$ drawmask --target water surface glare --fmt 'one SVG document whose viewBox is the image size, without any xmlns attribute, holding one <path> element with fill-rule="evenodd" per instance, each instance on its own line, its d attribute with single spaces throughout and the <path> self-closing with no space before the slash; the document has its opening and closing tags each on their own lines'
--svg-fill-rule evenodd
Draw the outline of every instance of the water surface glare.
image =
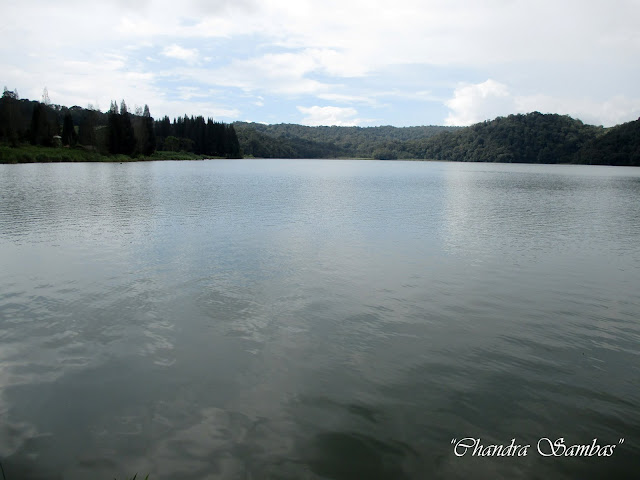
<svg viewBox="0 0 640 480">
<path fill-rule="evenodd" d="M 319 160 L 217 160 L 196 162 L 0 165 L 0 458 L 8 480 L 114 478 L 150 473 L 150 480 L 222 478 L 228 479 L 633 478 L 640 469 L 640 168 Z M 617 445 L 611 457 L 544 457 L 535 449 L 540 438 L 563 439 L 567 445 Z M 480 438 L 482 445 L 530 444 L 526 457 L 456 456 L 453 439 Z"/>
</svg>

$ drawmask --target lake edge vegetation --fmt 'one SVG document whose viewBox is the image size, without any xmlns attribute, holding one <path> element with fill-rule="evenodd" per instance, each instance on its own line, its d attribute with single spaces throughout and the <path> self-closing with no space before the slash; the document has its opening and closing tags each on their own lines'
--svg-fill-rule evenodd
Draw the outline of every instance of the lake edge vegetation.
<svg viewBox="0 0 640 480">
<path fill-rule="evenodd" d="M 199 116 L 153 119 L 147 106 L 135 108 L 132 114 L 123 100 L 119 105 L 112 100 L 109 110 L 104 113 L 90 105 L 86 108 L 76 106 L 68 107 L 51 104 L 45 88 L 41 102 L 19 98 L 17 91 L 5 88 L 0 103 L 0 163 L 67 162 L 118 162 L 148 160 L 189 160 L 211 158 L 341 158 L 430 160 L 515 163 L 619 165 L 640 166 L 640 119 L 608 128 L 586 124 L 567 115 L 532 113 L 505 116 L 464 127 L 435 126 L 401 127 L 384 126 L 374 127 L 321 126 L 315 127 L 292 124 L 267 125 L 258 123 L 236 122 L 228 124 Z"/>
</svg>

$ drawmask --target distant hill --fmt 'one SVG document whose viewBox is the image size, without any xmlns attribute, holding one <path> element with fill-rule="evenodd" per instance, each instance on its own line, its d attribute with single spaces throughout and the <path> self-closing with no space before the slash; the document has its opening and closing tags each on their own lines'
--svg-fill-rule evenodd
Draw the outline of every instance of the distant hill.
<svg viewBox="0 0 640 480">
<path fill-rule="evenodd" d="M 407 127 L 380 126 L 376 127 L 352 127 L 324 126 L 312 127 L 294 124 L 286 124 L 266 125 L 257 123 L 235 122 L 234 124 L 241 147 L 245 155 L 269 158 L 338 158 L 342 157 L 375 158 L 376 153 L 388 148 L 389 144 L 398 145 L 408 141 L 432 137 L 443 132 L 460 130 L 461 127 L 429 126 Z"/>
<path fill-rule="evenodd" d="M 26 146 L 53 148 L 64 146 L 104 155 L 119 154 L 134 157 L 153 155 L 155 148 L 167 153 L 162 158 L 192 154 L 198 156 L 237 158 L 243 155 L 264 158 L 346 158 L 413 159 L 480 162 L 557 163 L 640 166 L 640 119 L 610 128 L 588 125 L 567 115 L 532 113 L 507 116 L 465 127 L 432 126 L 400 127 L 387 126 L 371 127 L 307 126 L 292 124 L 269 125 L 241 122 L 226 124 L 202 117 L 184 116 L 171 120 L 167 117 L 154 121 L 146 107 L 129 114 L 123 100 L 119 108 L 114 101 L 108 114 L 91 108 L 69 107 L 19 99 L 17 92 L 5 89 L 0 100 L 0 147 L 5 148 L 5 161 L 45 161 L 59 156 L 27 149 Z"/>
<path fill-rule="evenodd" d="M 603 134 L 591 140 L 579 151 L 575 157 L 575 163 L 586 164 L 634 166 L 640 166 L 640 118 L 638 120 L 619 125 L 610 129 Z"/>
<path fill-rule="evenodd" d="M 640 166 L 640 120 L 625 123 L 608 129 L 584 124 L 579 120 L 566 116 L 534 112 L 527 114 L 511 115 L 480 123 L 453 133 L 445 133 L 429 139 L 406 144 L 404 148 L 414 154 L 417 158 L 458 161 L 532 163 L 542 163 L 546 164 L 561 163 Z"/>
<path fill-rule="evenodd" d="M 616 165 L 640 165 L 640 120 L 608 128 L 589 125 L 565 115 L 533 113 L 511 115 L 465 127 L 439 127 L 435 126 L 398 128 L 389 126 L 377 127 L 310 127 L 290 124 L 270 125 L 238 122 L 234 123 L 243 153 L 259 157 L 320 158 L 358 157 L 384 159 L 427 159 L 453 161 L 521 163 L 570 163 Z"/>
<path fill-rule="evenodd" d="M 605 132 L 603 128 L 585 124 L 566 115 L 534 113 L 511 115 L 476 124 L 456 132 L 442 135 L 406 146 L 419 158 L 443 160 L 485 162 L 530 163 L 574 163 L 576 153 L 588 143 L 594 140 Z"/>
</svg>

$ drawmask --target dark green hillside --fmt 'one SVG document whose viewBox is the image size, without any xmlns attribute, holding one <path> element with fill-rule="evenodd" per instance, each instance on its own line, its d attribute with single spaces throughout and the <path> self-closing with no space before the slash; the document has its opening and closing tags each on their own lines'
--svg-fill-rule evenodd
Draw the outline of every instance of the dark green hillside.
<svg viewBox="0 0 640 480">
<path fill-rule="evenodd" d="M 314 127 L 292 124 L 267 125 L 255 123 L 234 122 L 243 153 L 258 157 L 321 158 L 356 157 L 361 158 L 378 158 L 376 152 L 394 151 L 391 155 L 398 153 L 394 149 L 408 141 L 428 138 L 445 131 L 455 131 L 461 127 L 427 126 L 398 128 L 390 126 L 365 127 L 322 126 Z"/>
<path fill-rule="evenodd" d="M 619 125 L 610 129 L 604 134 L 590 141 L 577 153 L 575 161 L 581 164 L 613 165 L 630 166 L 640 166 L 640 118 L 638 120 Z"/>
<path fill-rule="evenodd" d="M 69 107 L 51 104 L 45 89 L 42 102 L 20 99 L 17 92 L 5 88 L 0 99 L 0 163 L 80 161 L 122 161 L 122 156 L 132 159 L 157 158 L 156 149 L 174 153 L 158 155 L 162 157 L 188 158 L 219 157 L 238 158 L 242 155 L 234 126 L 202 117 L 180 117 L 171 122 L 168 116 L 156 122 L 151 115 L 148 106 L 137 107 L 131 113 L 124 100 L 119 105 L 113 100 L 109 112 L 103 113 L 93 108 Z"/>
<path fill-rule="evenodd" d="M 236 123 L 234 124 L 237 134 L 238 140 L 244 155 L 265 158 L 296 158 L 296 153 L 291 145 L 284 139 L 272 137 L 253 128 L 248 128 L 244 126 L 249 124 Z"/>
<path fill-rule="evenodd" d="M 199 116 L 153 119 L 147 106 L 135 108 L 131 113 L 123 100 L 119 106 L 113 101 L 108 112 L 103 113 L 93 108 L 69 107 L 51 104 L 45 91 L 42 102 L 20 99 L 17 92 L 5 88 L 0 100 L 0 163 L 64 161 L 120 161 L 124 159 L 211 158 L 217 157 L 236 158 L 247 156 L 266 158 L 364 158 L 387 159 L 427 159 L 450 161 L 527 163 L 572 163 L 609 165 L 640 166 L 640 119 L 607 129 L 585 124 L 566 115 L 533 113 L 507 116 L 465 127 L 426 126 L 401 128 L 389 126 L 372 127 L 308 126 L 289 124 L 268 125 L 256 123 L 237 122 L 228 124 Z"/>
<path fill-rule="evenodd" d="M 410 142 L 405 148 L 419 158 L 456 161 L 527 163 L 574 163 L 576 153 L 585 145 L 605 132 L 603 128 L 587 125 L 568 116 L 534 113 L 511 115 L 480 123 L 452 133 L 447 132 L 424 141 Z"/>
</svg>

